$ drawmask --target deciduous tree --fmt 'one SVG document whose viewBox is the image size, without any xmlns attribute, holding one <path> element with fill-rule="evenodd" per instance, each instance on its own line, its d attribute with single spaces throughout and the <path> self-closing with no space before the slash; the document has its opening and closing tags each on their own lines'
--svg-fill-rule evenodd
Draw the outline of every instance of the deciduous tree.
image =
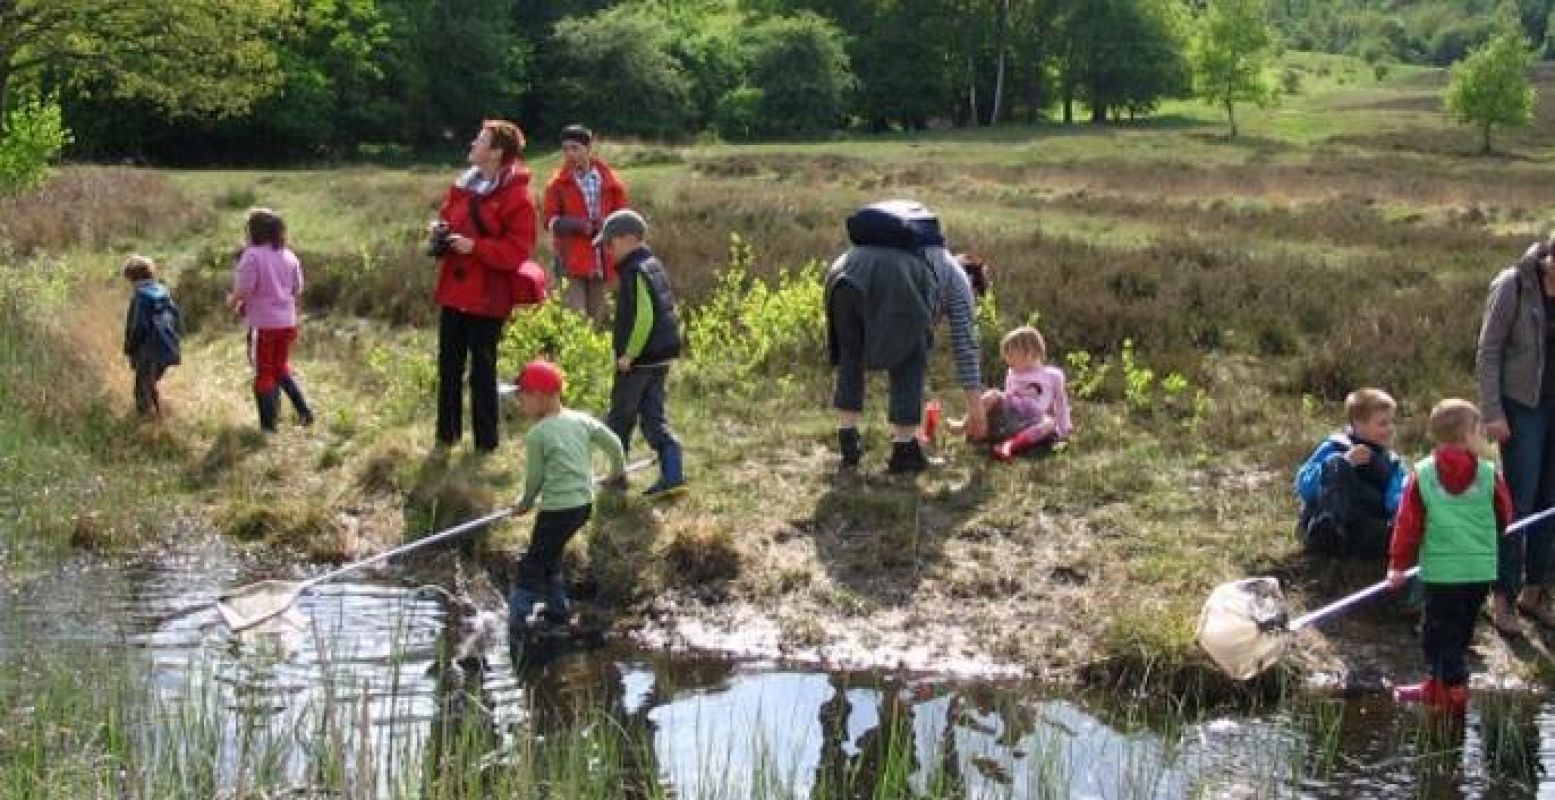
<svg viewBox="0 0 1555 800">
<path fill-rule="evenodd" d="M 1524 43 L 1520 31 L 1508 30 L 1498 35 L 1452 67 L 1450 83 L 1444 98 L 1445 106 L 1454 119 L 1479 128 L 1482 133 L 1482 153 L 1492 152 L 1492 132 L 1494 128 L 1526 125 L 1531 118 L 1535 101 L 1535 91 L 1530 84 L 1528 72 L 1533 60 L 1532 52 Z"/>
</svg>

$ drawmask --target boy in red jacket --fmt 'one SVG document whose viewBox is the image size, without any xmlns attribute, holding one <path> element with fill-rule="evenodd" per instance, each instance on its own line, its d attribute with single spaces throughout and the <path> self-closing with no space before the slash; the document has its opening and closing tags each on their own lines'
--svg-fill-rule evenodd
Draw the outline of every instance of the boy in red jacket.
<svg viewBox="0 0 1555 800">
<path fill-rule="evenodd" d="M 570 125 L 561 132 L 563 161 L 545 188 L 542 217 L 546 229 L 551 233 L 558 275 L 567 279 L 565 301 L 569 308 L 586 314 L 596 323 L 601 320 L 605 309 L 605 293 L 608 282 L 614 278 L 612 255 L 594 243 L 603 219 L 628 204 L 626 188 L 606 163 L 593 153 L 594 133 L 580 125 Z"/>
<path fill-rule="evenodd" d="M 1432 709 L 1460 713 L 1466 710 L 1468 669 L 1465 658 L 1477 617 L 1496 576 L 1499 538 L 1515 514 L 1509 489 L 1493 463 L 1476 455 L 1483 443 L 1478 408 L 1462 399 L 1444 399 L 1432 409 L 1429 428 L 1436 446 L 1431 455 L 1416 464 L 1416 473 L 1407 483 L 1391 540 L 1387 581 L 1396 590 L 1406 583 L 1404 573 L 1418 558 L 1424 595 L 1422 645 L 1431 676 L 1423 682 L 1395 688 L 1396 700 L 1422 702 Z"/>
</svg>

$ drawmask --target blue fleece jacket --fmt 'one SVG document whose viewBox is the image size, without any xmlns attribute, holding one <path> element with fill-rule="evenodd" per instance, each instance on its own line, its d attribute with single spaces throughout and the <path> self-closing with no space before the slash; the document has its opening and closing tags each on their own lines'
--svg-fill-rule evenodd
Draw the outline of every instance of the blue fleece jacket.
<svg viewBox="0 0 1555 800">
<path fill-rule="evenodd" d="M 1350 430 L 1327 437 L 1318 445 L 1296 473 L 1295 490 L 1304 508 L 1309 507 L 1317 501 L 1320 490 L 1320 479 L 1324 465 L 1330 458 L 1341 457 L 1355 444 L 1367 444 L 1375 452 L 1384 453 L 1391 469 L 1384 496 L 1384 504 L 1390 517 L 1395 516 L 1400 504 L 1407 472 L 1397 454 L 1388 449 L 1356 437 Z"/>
</svg>

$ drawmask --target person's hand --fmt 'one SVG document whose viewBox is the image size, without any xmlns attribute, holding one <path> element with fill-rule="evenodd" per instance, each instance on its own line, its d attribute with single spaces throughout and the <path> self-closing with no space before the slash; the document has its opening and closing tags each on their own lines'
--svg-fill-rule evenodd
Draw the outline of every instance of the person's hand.
<svg viewBox="0 0 1555 800">
<path fill-rule="evenodd" d="M 632 364 L 632 360 L 630 357 L 622 356 L 616 360 L 616 367 L 618 372 L 625 373 L 630 371 Z"/>
<path fill-rule="evenodd" d="M 987 417 L 981 401 L 981 393 L 975 390 L 967 391 L 966 398 L 967 413 L 964 424 L 964 432 L 968 441 L 978 441 L 987 436 Z"/>
<path fill-rule="evenodd" d="M 1407 581 L 1403 570 L 1389 568 L 1386 579 L 1390 589 L 1396 592 L 1403 587 Z"/>
<path fill-rule="evenodd" d="M 464 255 L 469 255 L 475 250 L 475 240 L 458 234 L 451 234 L 449 237 L 450 248 L 457 253 Z"/>
<path fill-rule="evenodd" d="M 522 516 L 528 513 L 532 507 L 530 503 L 520 501 L 512 506 L 512 512 L 513 516 Z"/>
<path fill-rule="evenodd" d="M 1485 437 L 1497 443 L 1505 443 L 1511 436 L 1510 426 L 1506 420 L 1502 419 L 1487 423 L 1484 425 Z"/>
<path fill-rule="evenodd" d="M 571 216 L 558 216 L 552 226 L 553 233 L 569 236 L 584 236 L 590 234 L 592 226 L 587 218 Z"/>
<path fill-rule="evenodd" d="M 1352 466 L 1363 466 L 1369 463 L 1372 457 L 1372 452 L 1371 448 L 1363 444 L 1353 446 L 1344 456 L 1345 460 L 1349 462 Z"/>
</svg>

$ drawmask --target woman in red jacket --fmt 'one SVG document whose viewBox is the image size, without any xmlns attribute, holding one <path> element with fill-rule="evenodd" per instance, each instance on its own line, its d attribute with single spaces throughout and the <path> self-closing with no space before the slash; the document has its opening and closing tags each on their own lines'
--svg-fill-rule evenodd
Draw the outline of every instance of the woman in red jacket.
<svg viewBox="0 0 1555 800">
<path fill-rule="evenodd" d="M 525 140 L 519 126 L 504 120 L 487 120 L 471 143 L 468 158 L 471 168 L 451 185 L 433 230 L 432 252 L 440 257 L 440 272 L 435 298 L 441 309 L 439 332 L 437 438 L 440 446 L 454 446 L 462 436 L 462 385 L 467 365 L 475 449 L 486 454 L 498 447 L 497 345 L 503 325 L 519 297 L 519 268 L 532 257 L 536 239 L 536 212 L 529 193 L 531 174 L 519 159 Z"/>
<path fill-rule="evenodd" d="M 626 188 L 605 162 L 595 156 L 592 151 L 593 133 L 582 125 L 570 125 L 561 132 L 563 162 L 545 188 L 543 211 L 546 228 L 551 234 L 559 275 L 564 275 L 568 282 L 565 301 L 570 308 L 586 314 L 598 323 L 605 310 L 605 287 L 613 278 L 613 258 L 592 243 L 602 220 L 628 204 Z"/>
</svg>

